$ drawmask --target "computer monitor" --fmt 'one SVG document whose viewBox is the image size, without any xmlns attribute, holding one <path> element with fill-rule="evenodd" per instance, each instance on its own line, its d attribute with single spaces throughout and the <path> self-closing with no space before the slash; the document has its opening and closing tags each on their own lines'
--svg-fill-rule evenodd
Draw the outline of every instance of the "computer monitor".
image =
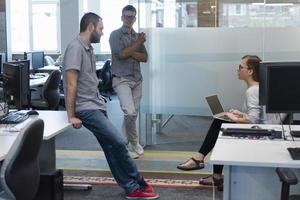
<svg viewBox="0 0 300 200">
<path fill-rule="evenodd" d="M 42 51 L 37 51 L 33 52 L 24 52 L 24 59 L 26 60 L 30 60 L 30 69 L 34 70 L 39 68 L 43 68 L 44 66 L 44 52 Z"/>
<path fill-rule="evenodd" d="M 21 109 L 23 106 L 28 105 L 29 95 L 30 95 L 29 78 L 29 61 L 15 61 L 17 62 L 5 63 L 3 65 L 3 97 L 4 101 L 9 105 L 7 106 L 13 106 L 17 109 Z"/>
<path fill-rule="evenodd" d="M 3 63 L 7 61 L 6 58 L 6 53 L 1 52 L 3 53 L 1 53 L 0 51 L 0 73 L 2 73 L 3 65 Z"/>
<path fill-rule="evenodd" d="M 260 88 L 259 99 L 260 105 L 265 105 L 267 113 L 300 113 L 300 60 L 295 62 L 265 62 L 261 63 L 260 68 Z"/>
</svg>

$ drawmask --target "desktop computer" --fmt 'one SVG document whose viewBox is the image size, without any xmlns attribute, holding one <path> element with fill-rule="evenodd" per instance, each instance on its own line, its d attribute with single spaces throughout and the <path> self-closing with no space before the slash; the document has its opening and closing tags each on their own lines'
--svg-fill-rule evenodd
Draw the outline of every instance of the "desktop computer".
<svg viewBox="0 0 300 200">
<path fill-rule="evenodd" d="M 46 172 L 41 172 L 40 179 L 40 185 L 35 199 L 33 200 L 62 200 L 64 199 L 63 188 L 63 171 L 61 170 L 54 170 L 56 171 Z"/>
<path fill-rule="evenodd" d="M 259 90 L 259 104 L 265 106 L 267 113 L 300 113 L 300 105 L 299 101 L 300 97 L 300 81 L 299 77 L 300 69 L 300 61 L 292 61 L 288 62 L 262 62 L 260 65 L 260 74 L 259 81 L 260 79 Z M 291 147 L 287 149 L 293 159 L 300 159 L 300 147 L 293 148 Z M 299 136 L 300 134 L 298 130 L 292 130 L 289 123 L 290 136 Z M 285 140 L 284 130 L 283 132 L 283 137 Z"/>
</svg>

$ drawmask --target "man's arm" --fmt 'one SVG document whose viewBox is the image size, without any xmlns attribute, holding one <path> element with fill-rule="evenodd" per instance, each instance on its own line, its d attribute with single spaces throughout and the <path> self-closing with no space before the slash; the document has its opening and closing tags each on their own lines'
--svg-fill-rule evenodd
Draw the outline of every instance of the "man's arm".
<svg viewBox="0 0 300 200">
<path fill-rule="evenodd" d="M 69 122 L 72 123 L 73 127 L 76 128 L 80 128 L 82 125 L 82 121 L 78 118 L 76 117 L 75 112 L 75 104 L 77 92 L 77 82 L 79 74 L 79 71 L 72 69 L 66 71 L 67 89 L 67 111 Z"/>
<path fill-rule="evenodd" d="M 141 62 L 146 62 L 147 60 L 147 54 L 145 53 L 137 52 L 137 49 L 141 47 L 140 46 L 144 44 L 145 40 L 145 33 L 140 33 L 137 40 L 134 42 L 128 47 L 123 49 L 120 56 L 122 60 L 123 59 L 126 59 L 130 57 L 132 57 L 137 60 Z"/>
<path fill-rule="evenodd" d="M 147 58 L 148 56 L 146 52 L 134 52 L 132 55 L 132 57 L 136 60 L 140 62 L 147 62 Z"/>
</svg>

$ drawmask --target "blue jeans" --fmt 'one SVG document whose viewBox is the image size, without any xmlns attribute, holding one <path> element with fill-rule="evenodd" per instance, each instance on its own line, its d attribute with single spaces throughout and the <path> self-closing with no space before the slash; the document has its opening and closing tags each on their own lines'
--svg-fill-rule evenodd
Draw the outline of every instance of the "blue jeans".
<svg viewBox="0 0 300 200">
<path fill-rule="evenodd" d="M 76 116 L 82 121 L 83 125 L 93 133 L 97 139 L 103 150 L 112 173 L 117 183 L 128 193 L 132 192 L 138 188 L 143 186 L 143 180 L 139 173 L 135 164 L 130 157 L 127 150 L 125 141 L 121 134 L 110 121 L 107 117 L 106 112 L 101 110 L 85 110 L 83 111 L 76 112 Z"/>
</svg>

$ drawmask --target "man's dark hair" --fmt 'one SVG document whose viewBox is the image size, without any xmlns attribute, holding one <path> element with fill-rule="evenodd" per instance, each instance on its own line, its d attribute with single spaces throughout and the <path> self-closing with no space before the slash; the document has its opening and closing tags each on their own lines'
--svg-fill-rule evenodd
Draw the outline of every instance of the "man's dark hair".
<svg viewBox="0 0 300 200">
<path fill-rule="evenodd" d="M 84 15 L 81 19 L 80 24 L 80 32 L 82 32 L 86 31 L 87 28 L 90 23 L 91 23 L 96 27 L 100 19 L 101 20 L 103 19 L 98 15 L 94 13 L 90 12 L 85 14 Z"/>
<path fill-rule="evenodd" d="M 248 69 L 252 69 L 253 70 L 253 74 L 252 76 L 253 80 L 259 82 L 259 70 L 260 62 L 262 61 L 258 56 L 254 55 L 246 55 L 241 58 L 243 59 L 247 59 L 246 64 L 248 68 Z"/>
<path fill-rule="evenodd" d="M 125 11 L 130 11 L 135 13 L 136 15 L 136 8 L 135 7 L 131 5 L 129 5 L 125 6 L 122 10 L 122 16 Z"/>
</svg>

